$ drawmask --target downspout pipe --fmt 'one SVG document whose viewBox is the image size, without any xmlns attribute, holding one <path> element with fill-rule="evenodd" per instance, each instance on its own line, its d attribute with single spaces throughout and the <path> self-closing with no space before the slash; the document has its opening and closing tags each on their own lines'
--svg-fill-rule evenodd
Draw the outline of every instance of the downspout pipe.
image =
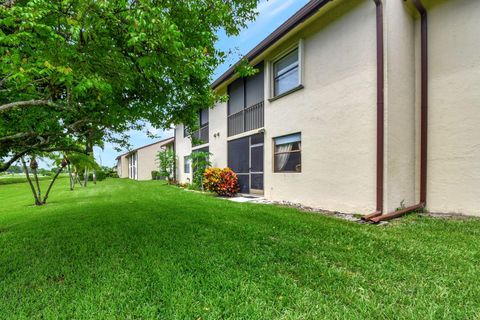
<svg viewBox="0 0 480 320">
<path fill-rule="evenodd" d="M 376 207 L 375 212 L 362 217 L 363 220 L 368 220 L 383 215 L 383 196 L 384 174 L 384 70 L 385 66 L 384 59 L 384 36 L 383 13 L 383 4 L 381 0 L 374 0 L 376 7 L 376 39 L 377 79 L 377 115 L 376 124 L 377 127 L 376 134 Z"/>
<path fill-rule="evenodd" d="M 421 22 L 421 118 L 420 167 L 420 203 L 406 208 L 383 215 L 379 215 L 366 220 L 376 223 L 393 219 L 414 211 L 420 210 L 425 208 L 427 199 L 427 162 L 428 156 L 427 152 L 428 148 L 428 80 L 428 24 L 427 11 L 421 2 L 421 0 L 411 0 L 414 6 L 420 15 Z"/>
<path fill-rule="evenodd" d="M 420 203 L 426 204 L 427 196 L 427 163 L 428 129 L 428 74 L 428 21 L 427 12 L 420 0 L 412 0 L 421 17 L 421 164 L 420 173 L 421 171 L 420 188 Z"/>
</svg>

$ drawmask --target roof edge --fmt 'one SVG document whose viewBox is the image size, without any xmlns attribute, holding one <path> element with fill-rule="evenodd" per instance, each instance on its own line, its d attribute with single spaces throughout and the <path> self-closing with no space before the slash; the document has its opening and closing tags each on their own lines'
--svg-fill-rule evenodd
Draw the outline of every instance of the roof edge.
<svg viewBox="0 0 480 320">
<path fill-rule="evenodd" d="M 245 55 L 243 58 L 250 62 L 278 41 L 289 32 L 306 20 L 315 14 L 315 13 L 332 0 L 312 0 L 304 6 L 288 19 L 281 25 Z M 221 84 L 236 74 L 236 68 L 241 61 L 241 59 L 231 67 L 211 84 L 211 88 L 214 89 L 218 88 Z"/>
<path fill-rule="evenodd" d="M 138 151 L 138 150 L 152 146 L 157 144 L 161 144 L 162 146 L 174 141 L 174 137 L 173 136 L 171 137 L 158 141 L 136 148 L 124 153 L 117 156 L 116 159 L 120 159 L 119 158 L 128 154 L 132 152 Z"/>
</svg>

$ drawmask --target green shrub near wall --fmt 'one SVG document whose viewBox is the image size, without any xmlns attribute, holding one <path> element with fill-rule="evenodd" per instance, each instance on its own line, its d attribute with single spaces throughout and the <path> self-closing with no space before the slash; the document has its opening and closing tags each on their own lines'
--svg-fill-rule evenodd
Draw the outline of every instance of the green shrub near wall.
<svg viewBox="0 0 480 320">
<path fill-rule="evenodd" d="M 152 180 L 158 180 L 159 178 L 159 171 L 151 171 L 151 174 Z"/>
<path fill-rule="evenodd" d="M 96 171 L 96 180 L 98 181 L 102 181 L 106 179 L 107 175 L 104 171 Z M 93 173 L 89 173 L 89 181 L 93 181 Z"/>
</svg>

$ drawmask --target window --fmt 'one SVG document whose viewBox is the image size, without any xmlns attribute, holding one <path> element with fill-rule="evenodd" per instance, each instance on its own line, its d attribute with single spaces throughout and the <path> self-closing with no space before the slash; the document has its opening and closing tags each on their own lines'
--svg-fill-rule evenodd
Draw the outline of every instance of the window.
<svg viewBox="0 0 480 320">
<path fill-rule="evenodd" d="M 300 85 L 300 75 L 299 52 L 299 48 L 297 48 L 281 58 L 273 64 L 273 91 L 274 97 L 282 94 L 290 90 L 294 89 Z"/>
<path fill-rule="evenodd" d="M 290 135 L 274 138 L 274 172 L 301 172 L 301 133 L 297 133 Z"/>
<path fill-rule="evenodd" d="M 260 128 L 264 126 L 264 87 L 265 83 L 264 63 L 262 62 L 253 67 L 259 71 L 254 75 L 247 77 L 237 79 L 228 86 L 228 94 L 229 98 L 228 103 L 228 137 L 233 136 L 245 132 Z"/>
<path fill-rule="evenodd" d="M 208 125 L 209 121 L 209 109 L 202 109 L 199 115 L 200 123 L 200 127 L 204 127 L 204 126 Z"/>
<path fill-rule="evenodd" d="M 136 151 L 128 156 L 129 175 L 130 180 L 131 179 L 137 179 L 138 177 L 138 173 L 137 168 L 138 156 Z"/>
<path fill-rule="evenodd" d="M 184 156 L 184 173 L 190 173 L 190 169 L 191 165 L 190 164 L 190 160 L 189 156 Z"/>
</svg>

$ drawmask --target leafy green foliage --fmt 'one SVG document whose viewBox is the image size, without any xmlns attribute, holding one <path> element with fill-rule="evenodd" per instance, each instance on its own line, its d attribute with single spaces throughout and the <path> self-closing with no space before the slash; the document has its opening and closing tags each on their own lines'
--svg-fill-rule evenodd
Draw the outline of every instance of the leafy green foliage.
<svg viewBox="0 0 480 320">
<path fill-rule="evenodd" d="M 156 180 L 160 179 L 161 175 L 160 175 L 159 171 L 151 171 L 151 174 L 152 180 Z"/>
<path fill-rule="evenodd" d="M 242 58 L 235 68 L 240 77 L 247 77 L 255 75 L 259 70 L 253 67 L 249 62 L 249 61 L 244 58 L 243 60 Z"/>
<path fill-rule="evenodd" d="M 118 173 L 116 167 L 111 167 L 103 166 L 99 169 L 104 172 L 107 178 L 119 178 Z"/>
<path fill-rule="evenodd" d="M 192 182 L 192 186 L 197 189 L 203 189 L 203 184 L 204 174 L 206 169 L 212 165 L 209 159 L 211 154 L 209 152 L 201 151 L 195 151 L 188 157 L 191 161 L 191 165 L 193 173 Z"/>
<path fill-rule="evenodd" d="M 82 153 L 72 152 L 70 153 L 66 153 L 65 155 L 68 160 L 70 165 L 74 172 L 80 173 L 86 170 L 93 170 L 100 171 L 101 168 L 96 161 L 93 155 L 89 155 Z M 63 159 L 62 157 L 58 157 L 55 161 L 55 165 L 59 165 Z"/>
<path fill-rule="evenodd" d="M 159 170 L 158 172 L 159 176 L 166 178 L 170 183 L 173 180 L 175 168 L 176 158 L 175 152 L 173 150 L 169 149 L 158 151 L 157 158 L 159 165 Z"/>
<path fill-rule="evenodd" d="M 126 145 L 125 133 L 130 129 L 141 129 L 142 121 L 149 121 L 154 127 L 165 128 L 180 122 L 193 126 L 198 111 L 213 104 L 217 97 L 210 87 L 211 76 L 216 67 L 225 59 L 226 53 L 215 48 L 216 32 L 222 29 L 229 35 L 236 35 L 254 16 L 258 0 L 211 0 L 207 2 L 195 0 L 170 1 L 134 0 L 99 1 L 95 0 L 29 0 L 0 2 L 0 161 L 0 171 L 4 171 L 20 157 L 33 152 L 72 151 L 90 153 L 93 145 L 102 145 L 106 141 Z"/>
<path fill-rule="evenodd" d="M 107 173 L 102 170 L 98 170 L 100 171 L 95 171 L 95 177 L 96 181 L 102 181 L 106 179 L 107 177 Z M 89 173 L 88 179 L 89 181 L 93 181 L 93 172 Z"/>
<path fill-rule="evenodd" d="M 23 168 L 22 170 L 21 166 L 17 165 L 13 165 L 7 170 L 5 171 L 8 173 L 14 174 L 17 173 L 21 173 L 23 172 Z"/>
<path fill-rule="evenodd" d="M 238 192 L 240 188 L 238 183 L 238 179 L 236 174 L 229 168 L 207 168 L 204 173 L 204 178 L 203 183 L 205 190 L 213 192 L 220 196 L 231 197 L 235 196 Z"/>
</svg>

